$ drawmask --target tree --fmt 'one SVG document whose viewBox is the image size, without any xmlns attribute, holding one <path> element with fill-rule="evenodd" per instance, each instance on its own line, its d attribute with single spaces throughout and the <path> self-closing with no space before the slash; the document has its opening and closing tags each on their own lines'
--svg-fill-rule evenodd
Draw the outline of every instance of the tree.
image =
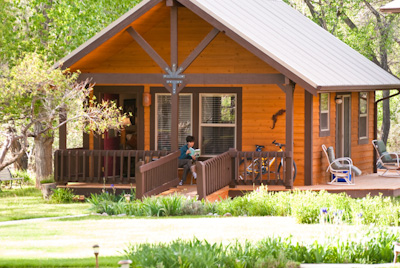
<svg viewBox="0 0 400 268">
<path fill-rule="evenodd" d="M 305 14 L 311 18 L 316 23 L 371 60 L 385 70 L 392 73 L 399 73 L 398 56 L 395 52 L 398 45 L 396 41 L 396 30 L 399 25 L 399 17 L 394 15 L 380 13 L 378 8 L 389 1 L 375 0 L 371 1 L 363 0 L 343 0 L 339 1 L 329 0 L 316 1 L 310 0 L 296 0 L 292 1 L 286 0 L 293 6 L 300 10 L 304 10 L 304 7 L 307 7 Z M 382 108 L 382 119 L 381 138 L 386 144 L 389 136 L 391 122 L 390 103 L 389 99 L 383 101 Z M 386 90 L 382 92 L 382 97 L 386 97 L 390 95 L 390 91 Z"/>
<path fill-rule="evenodd" d="M 135 6 L 141 0 L 83 0 L 79 1 L 61 0 L 0 0 L 0 30 L 1 34 L 0 45 L 0 62 L 7 63 L 11 66 L 26 52 L 35 52 L 44 55 L 51 61 L 60 59 L 82 44 L 124 13 Z"/>
<path fill-rule="evenodd" d="M 35 145 L 35 157 L 37 186 L 40 180 L 52 174 L 52 146 L 54 138 L 54 130 L 69 122 L 82 120 L 87 131 L 91 130 L 100 133 L 108 129 L 121 129 L 121 123 L 125 117 L 115 103 L 105 101 L 98 103 L 89 97 L 93 86 L 86 81 L 77 83 L 78 73 L 71 73 L 67 70 L 55 69 L 47 62 L 45 57 L 33 53 L 27 55 L 15 66 L 9 70 L 5 69 L 0 75 L 0 117 L 1 125 L 0 134 L 6 137 L 0 148 L 0 170 L 19 159 L 25 151 L 28 145 L 28 138 L 33 138 Z M 18 142 L 21 146 L 18 151 L 10 151 L 13 142 Z M 67 115 L 67 120 L 59 122 L 59 114 Z M 12 155 L 6 160 L 7 152 Z"/>
</svg>

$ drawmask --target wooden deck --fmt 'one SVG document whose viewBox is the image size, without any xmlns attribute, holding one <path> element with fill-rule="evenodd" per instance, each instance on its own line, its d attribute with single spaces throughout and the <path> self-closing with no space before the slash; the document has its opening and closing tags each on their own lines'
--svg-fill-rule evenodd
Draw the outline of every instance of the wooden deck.
<svg viewBox="0 0 400 268">
<path fill-rule="evenodd" d="M 400 196 L 400 176 L 382 177 L 375 173 L 356 177 L 354 185 L 340 184 L 332 185 L 328 184 L 308 186 L 294 186 L 294 190 L 304 190 L 318 191 L 325 190 L 331 193 L 336 193 L 345 192 L 350 196 L 355 198 L 364 197 L 369 194 L 373 196 L 381 194 L 384 196 L 391 196 L 393 197 Z M 224 187 L 224 188 L 206 197 L 210 201 L 214 201 L 222 198 L 233 197 L 243 195 L 243 193 L 257 189 L 260 186 L 245 185 L 241 185 L 234 188 Z M 60 187 L 66 187 L 74 189 L 74 193 L 81 195 L 90 195 L 90 193 L 101 193 L 103 189 L 109 192 L 113 192 L 111 185 L 79 183 L 70 183 L 66 186 L 57 186 Z M 189 185 L 185 185 L 171 188 L 160 195 L 164 195 L 178 193 L 193 197 L 197 195 L 197 189 L 196 185 Z M 135 188 L 135 185 L 120 184 L 116 184 L 114 188 L 116 193 L 119 194 L 123 192 L 130 193 L 131 188 Z M 289 191 L 283 187 L 285 186 L 268 186 L 269 191 Z"/>
</svg>

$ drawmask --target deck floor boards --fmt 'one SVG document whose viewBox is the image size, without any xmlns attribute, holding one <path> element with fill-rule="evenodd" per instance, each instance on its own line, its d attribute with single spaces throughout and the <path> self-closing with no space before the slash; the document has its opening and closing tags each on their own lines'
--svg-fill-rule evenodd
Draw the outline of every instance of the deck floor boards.
<svg viewBox="0 0 400 268">
<path fill-rule="evenodd" d="M 391 196 L 393 197 L 400 196 L 400 176 L 394 175 L 390 177 L 382 177 L 375 173 L 356 177 L 354 185 L 348 185 L 344 183 L 331 185 L 332 184 L 326 184 L 307 186 L 294 186 L 294 190 L 307 191 L 305 190 L 318 191 L 325 190 L 332 193 L 337 193 L 344 192 L 353 197 L 364 197 L 369 194 L 373 196 L 381 194 L 384 196 Z M 66 187 L 74 189 L 75 194 L 90 195 L 87 193 L 101 193 L 103 189 L 112 193 L 113 190 L 110 184 L 76 183 L 70 183 L 65 186 L 61 185 L 57 187 Z M 208 196 L 207 199 L 211 201 L 217 200 L 221 198 L 233 197 L 241 195 L 245 192 L 254 190 L 258 188 L 258 185 L 239 185 L 235 188 L 229 188 L 228 186 Z M 173 187 L 160 195 L 164 195 L 178 193 L 183 194 L 187 196 L 194 197 L 197 195 L 197 190 L 196 185 L 182 185 L 184 186 Z M 130 194 L 131 188 L 135 188 L 135 184 L 115 184 L 114 188 L 117 194 L 124 192 Z M 283 186 L 276 186 L 272 185 L 267 187 L 271 191 L 289 191 Z"/>
</svg>

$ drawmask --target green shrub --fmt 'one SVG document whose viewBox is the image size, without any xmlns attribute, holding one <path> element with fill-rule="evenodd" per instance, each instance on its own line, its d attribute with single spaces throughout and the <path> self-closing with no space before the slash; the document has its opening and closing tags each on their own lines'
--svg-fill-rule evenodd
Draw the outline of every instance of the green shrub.
<svg viewBox="0 0 400 268">
<path fill-rule="evenodd" d="M 66 188 L 55 188 L 57 189 L 52 189 L 53 193 L 51 196 L 51 202 L 56 203 L 72 203 L 73 201 L 74 196 L 75 196 L 72 189 Z"/>
<path fill-rule="evenodd" d="M 12 171 L 12 176 L 18 178 L 23 178 L 24 185 L 25 184 L 30 185 L 34 185 L 35 183 L 35 176 L 28 171 L 26 170 L 18 170 L 16 169 Z"/>
<path fill-rule="evenodd" d="M 299 267 L 299 263 L 361 263 L 366 264 L 389 263 L 394 259 L 392 244 L 397 238 L 399 233 L 383 229 L 370 228 L 365 230 L 360 229 L 354 236 L 349 236 L 346 241 L 336 237 L 325 238 L 323 243 L 317 241 L 307 244 L 292 241 L 291 238 L 269 237 L 257 242 L 232 243 L 227 245 L 220 243 L 213 244 L 195 239 L 189 241 L 177 240 L 167 243 L 130 245 L 125 251 L 126 257 L 132 260 L 134 267 Z"/>
<path fill-rule="evenodd" d="M 88 200 L 92 205 L 91 210 L 99 213 L 118 214 L 123 213 L 128 215 L 147 216 L 203 215 L 210 213 L 221 215 L 229 212 L 234 216 L 294 216 L 299 223 L 314 224 L 318 223 L 341 224 L 373 224 L 379 226 L 400 226 L 400 206 L 399 201 L 389 197 L 377 196 L 373 197 L 369 196 L 359 199 L 353 199 L 344 193 L 338 194 L 330 194 L 325 191 L 315 192 L 310 191 L 276 192 L 271 192 L 265 187 L 260 187 L 258 190 L 248 193 L 243 196 L 232 199 L 220 200 L 212 203 L 207 201 L 187 198 L 177 194 L 168 196 L 147 197 L 142 200 L 137 200 L 127 203 L 122 195 L 117 195 L 106 193 L 91 196 Z"/>
<path fill-rule="evenodd" d="M 125 252 L 127 258 L 133 261 L 133 267 L 300 267 L 299 263 L 288 260 L 283 254 L 279 254 L 277 258 L 259 251 L 257 247 L 248 242 L 243 244 L 237 243 L 231 245 L 225 246 L 221 243 L 216 243 L 212 244 L 202 240 L 194 239 L 190 241 L 177 240 L 170 243 L 151 244 L 147 243 L 136 245 L 131 245 Z"/>
</svg>

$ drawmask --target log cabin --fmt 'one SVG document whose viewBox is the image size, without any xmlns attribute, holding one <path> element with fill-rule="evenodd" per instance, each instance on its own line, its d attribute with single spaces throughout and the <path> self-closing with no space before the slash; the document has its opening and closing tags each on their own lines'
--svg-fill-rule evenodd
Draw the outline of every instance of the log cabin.
<svg viewBox="0 0 400 268">
<path fill-rule="evenodd" d="M 321 145 L 333 146 L 338 157 L 349 156 L 364 173 L 373 173 L 374 163 L 372 142 L 375 128 L 375 90 L 400 89 L 400 80 L 363 56 L 282 1 L 230 0 L 143 0 L 121 17 L 64 58 L 57 65 L 81 72 L 80 79 L 90 79 L 95 84 L 94 93 L 97 99 L 114 100 L 128 112 L 132 112 L 131 125 L 119 134 L 110 131 L 101 137 L 85 135 L 82 150 L 112 152 L 114 156 L 106 166 L 106 157 L 88 161 L 82 171 L 93 182 L 120 174 L 120 183 L 125 183 L 122 173 L 127 163 L 117 162 L 115 155 L 119 151 L 175 151 L 184 144 L 186 135 L 196 136 L 195 147 L 200 148 L 202 159 L 212 159 L 234 148 L 236 152 L 253 152 L 256 144 L 265 146 L 264 151 L 273 152 L 279 149 L 272 144 L 274 140 L 285 144 L 283 157 L 288 171 L 295 160 L 297 166 L 297 176 L 293 183 L 293 172 L 286 173 L 282 182 L 285 186 L 322 184 L 329 181 Z M 59 167 L 66 159 L 55 156 L 56 173 L 62 173 L 63 181 L 87 181 L 67 166 Z M 60 132 L 60 149 L 67 149 L 65 129 Z M 200 173 L 202 188 L 207 182 L 204 169 Z M 237 179 L 238 171 L 230 172 L 233 177 Z M 119 157 L 131 157 L 130 152 Z M 177 184 L 177 179 L 167 185 Z M 89 166 L 96 166 L 91 172 Z"/>
</svg>

